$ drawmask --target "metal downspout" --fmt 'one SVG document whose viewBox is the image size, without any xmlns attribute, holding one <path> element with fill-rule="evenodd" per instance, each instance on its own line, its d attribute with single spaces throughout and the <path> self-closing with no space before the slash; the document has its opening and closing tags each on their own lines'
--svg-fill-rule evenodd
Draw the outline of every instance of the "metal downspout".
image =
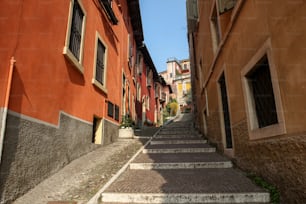
<svg viewBox="0 0 306 204">
<path fill-rule="evenodd" d="M 13 73 L 14 65 L 16 61 L 13 56 L 10 61 L 10 65 L 8 79 L 6 88 L 5 99 L 2 121 L 1 120 L 1 125 L 0 142 L 0 165 L 2 160 L 2 155 L 4 139 L 6 127 L 6 122 L 8 109 L 9 99 L 11 87 Z"/>
</svg>

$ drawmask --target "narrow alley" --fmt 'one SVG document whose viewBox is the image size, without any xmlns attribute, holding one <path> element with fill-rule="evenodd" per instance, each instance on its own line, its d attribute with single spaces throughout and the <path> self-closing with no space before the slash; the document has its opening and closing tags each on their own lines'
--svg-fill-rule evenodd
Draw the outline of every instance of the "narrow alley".
<svg viewBox="0 0 306 204">
<path fill-rule="evenodd" d="M 0 204 L 57 204 L 166 203 L 239 203 L 306 204 L 306 97 L 306 1 L 297 0 L 226 0 L 15 0 L 1 0 L 0 8 Z"/>
<path fill-rule="evenodd" d="M 193 127 L 191 114 L 184 114 L 168 126 L 163 127 L 135 159 L 129 164 L 129 168 L 121 175 L 108 187 L 102 192 L 101 197 L 102 203 L 255 203 L 269 203 L 269 194 L 264 190 L 256 186 L 241 172 L 237 169 L 233 168 L 231 161 L 217 153 L 215 148 L 208 144 Z"/>
<path fill-rule="evenodd" d="M 34 188 L 28 193 L 15 201 L 14 204 L 38 204 L 42 203 L 55 204 L 81 204 L 120 203 L 255 203 L 269 203 L 269 192 L 253 184 L 251 180 L 246 177 L 245 173 L 234 167 L 232 162 L 227 158 L 216 152 L 216 148 L 210 145 L 208 141 L 193 128 L 193 113 L 180 114 L 170 123 L 161 128 L 152 130 L 134 139 L 121 139 L 103 150 L 99 149 L 76 160 L 60 171 Z"/>
</svg>

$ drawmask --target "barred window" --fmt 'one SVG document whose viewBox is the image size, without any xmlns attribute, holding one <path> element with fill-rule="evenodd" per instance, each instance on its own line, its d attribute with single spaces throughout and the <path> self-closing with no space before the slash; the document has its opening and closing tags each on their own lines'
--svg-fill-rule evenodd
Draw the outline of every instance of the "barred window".
<svg viewBox="0 0 306 204">
<path fill-rule="evenodd" d="M 77 69 L 82 75 L 84 71 L 84 69 L 82 64 L 83 62 L 83 56 L 84 38 L 86 19 L 86 12 L 82 4 L 82 1 L 78 0 L 71 0 L 70 3 L 69 15 L 67 29 L 65 44 L 64 48 L 63 49 L 63 53 L 67 60 L 69 60 L 73 67 Z"/>
<path fill-rule="evenodd" d="M 104 85 L 104 81 L 105 65 L 104 58 L 105 60 L 105 47 L 99 39 L 98 41 L 97 50 L 96 67 L 96 72 L 95 79 L 103 85 Z"/>
<path fill-rule="evenodd" d="M 108 116 L 113 118 L 114 114 L 114 104 L 110 102 L 108 102 Z"/>
<path fill-rule="evenodd" d="M 80 60 L 80 53 L 82 38 L 83 23 L 84 13 L 80 5 L 77 0 L 75 0 L 73 6 L 73 10 L 71 26 L 70 35 L 69 48 L 72 53 L 76 58 L 78 60 Z"/>
<path fill-rule="evenodd" d="M 118 121 L 119 121 L 119 106 L 117 105 L 115 105 L 115 120 Z"/>
<path fill-rule="evenodd" d="M 255 66 L 253 70 L 247 76 L 250 86 L 255 104 L 255 109 L 258 123 L 258 127 L 261 128 L 274 124 L 278 123 L 276 107 L 271 78 L 270 70 L 267 55 L 265 55 Z"/>
</svg>

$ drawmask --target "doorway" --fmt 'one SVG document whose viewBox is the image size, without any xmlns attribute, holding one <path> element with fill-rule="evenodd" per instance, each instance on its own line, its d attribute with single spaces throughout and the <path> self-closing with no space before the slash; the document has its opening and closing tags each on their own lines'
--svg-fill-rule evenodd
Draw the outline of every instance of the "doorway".
<svg viewBox="0 0 306 204">
<path fill-rule="evenodd" d="M 225 148 L 229 148 L 231 149 L 233 147 L 232 142 L 232 137 L 231 126 L 229 108 L 228 99 L 226 82 L 224 73 L 223 72 L 218 81 L 219 85 L 220 94 L 221 98 L 221 118 L 223 125 L 222 125 L 224 130 L 225 136 Z"/>
</svg>

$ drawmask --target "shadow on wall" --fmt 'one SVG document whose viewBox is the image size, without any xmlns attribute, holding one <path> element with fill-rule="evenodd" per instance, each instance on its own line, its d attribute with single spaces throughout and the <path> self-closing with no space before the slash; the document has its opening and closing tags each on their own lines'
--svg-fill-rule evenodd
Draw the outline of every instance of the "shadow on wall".
<svg viewBox="0 0 306 204">
<path fill-rule="evenodd" d="M 42 181 L 62 168 L 70 162 L 75 159 L 99 147 L 91 142 L 92 136 L 92 124 L 79 120 L 64 113 L 60 113 L 59 125 L 54 125 L 40 121 L 30 117 L 24 116 L 9 110 L 7 119 L 2 158 L 0 169 L 0 203 L 9 203 L 21 196 Z M 17 112 L 21 111 L 22 100 L 26 100 L 27 96 L 21 76 L 16 66 L 13 77 L 11 100 L 11 105 L 13 102 Z"/>
</svg>

